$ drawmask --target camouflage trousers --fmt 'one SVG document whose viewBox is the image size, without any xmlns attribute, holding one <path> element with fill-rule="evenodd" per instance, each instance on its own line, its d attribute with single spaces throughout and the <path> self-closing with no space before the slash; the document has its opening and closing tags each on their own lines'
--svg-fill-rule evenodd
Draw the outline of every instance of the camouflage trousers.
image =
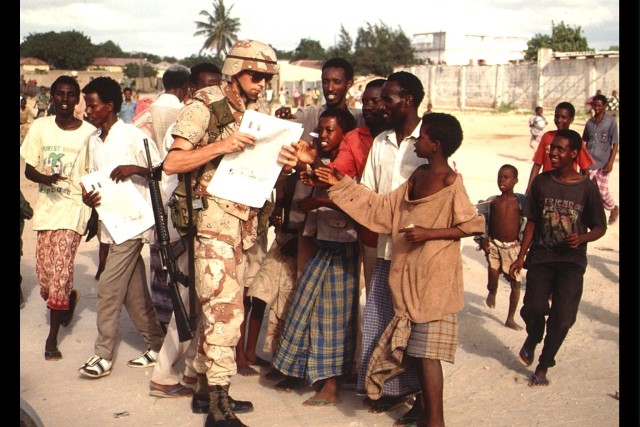
<svg viewBox="0 0 640 427">
<path fill-rule="evenodd" d="M 193 365 L 200 374 L 205 367 L 208 385 L 229 385 L 231 375 L 236 374 L 235 349 L 240 337 L 240 329 L 244 314 L 243 300 L 244 274 L 246 267 L 246 259 L 240 239 L 233 239 L 236 243 L 231 245 L 229 240 L 223 241 L 215 238 L 211 239 L 199 235 L 195 242 L 195 279 L 197 295 L 202 308 L 203 326 L 202 346 Z"/>
</svg>

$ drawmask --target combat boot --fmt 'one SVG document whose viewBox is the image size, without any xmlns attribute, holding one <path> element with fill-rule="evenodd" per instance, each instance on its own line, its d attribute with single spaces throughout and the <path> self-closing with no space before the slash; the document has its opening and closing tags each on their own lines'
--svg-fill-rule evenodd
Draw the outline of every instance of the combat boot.
<svg viewBox="0 0 640 427">
<path fill-rule="evenodd" d="M 196 385 L 194 394 L 192 398 L 191 407 L 193 413 L 207 413 L 209 408 L 209 391 L 206 376 L 205 374 L 200 374 L 200 372 L 197 376 Z"/>
<path fill-rule="evenodd" d="M 210 402 L 209 411 L 205 423 L 205 427 L 248 427 L 238 419 L 230 407 L 228 391 L 229 385 L 222 386 L 220 385 L 216 385 L 212 386 L 209 386 L 209 394 Z"/>
<path fill-rule="evenodd" d="M 209 412 L 210 400 L 209 391 L 206 376 L 205 374 L 198 374 L 195 392 L 192 398 L 191 407 L 193 413 L 200 414 L 204 414 Z M 230 396 L 228 396 L 229 406 L 234 413 L 245 413 L 252 412 L 254 409 L 252 402 L 248 401 L 235 400 Z"/>
</svg>

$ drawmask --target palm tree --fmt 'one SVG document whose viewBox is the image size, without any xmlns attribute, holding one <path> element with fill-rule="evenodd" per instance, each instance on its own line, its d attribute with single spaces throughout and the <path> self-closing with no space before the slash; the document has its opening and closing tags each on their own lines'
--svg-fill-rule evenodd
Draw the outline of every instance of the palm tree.
<svg viewBox="0 0 640 427">
<path fill-rule="evenodd" d="M 194 34 L 194 36 L 205 36 L 205 41 L 199 52 L 201 55 L 204 50 L 211 50 L 216 52 L 216 55 L 222 59 L 226 56 L 228 50 L 238 39 L 237 34 L 240 28 L 240 23 L 238 18 L 231 18 L 230 15 L 233 5 L 227 9 L 224 4 L 224 0 L 213 0 L 213 15 L 204 9 L 200 11 L 199 15 L 206 17 L 206 22 L 194 21 L 198 30 Z"/>
</svg>

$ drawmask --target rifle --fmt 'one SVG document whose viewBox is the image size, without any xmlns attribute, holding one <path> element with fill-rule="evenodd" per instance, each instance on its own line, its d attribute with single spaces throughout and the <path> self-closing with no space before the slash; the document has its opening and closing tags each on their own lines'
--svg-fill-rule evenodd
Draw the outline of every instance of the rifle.
<svg viewBox="0 0 640 427">
<path fill-rule="evenodd" d="M 167 223 L 167 215 L 164 209 L 159 181 L 159 176 L 161 168 L 154 170 L 152 165 L 147 137 L 143 139 L 150 173 L 149 186 L 155 223 L 156 237 L 160 248 L 160 252 L 163 268 L 167 273 L 169 289 L 178 333 L 179 341 L 183 342 L 194 338 L 196 326 L 195 323 L 196 315 L 188 316 L 178 288 L 179 283 L 187 288 L 192 281 L 191 278 L 184 274 L 178 269 L 176 259 L 170 245 L 170 238 Z"/>
</svg>

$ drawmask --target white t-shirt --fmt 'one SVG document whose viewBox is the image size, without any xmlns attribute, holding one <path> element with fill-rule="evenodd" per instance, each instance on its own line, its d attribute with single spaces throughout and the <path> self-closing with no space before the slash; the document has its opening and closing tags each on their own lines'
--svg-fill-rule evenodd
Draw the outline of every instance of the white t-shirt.
<svg viewBox="0 0 640 427">
<path fill-rule="evenodd" d="M 39 172 L 46 175 L 58 173 L 69 179 L 60 180 L 52 186 L 40 185 L 32 224 L 34 230 L 53 230 L 66 229 L 73 230 L 80 234 L 84 234 L 91 211 L 82 201 L 82 191 L 80 185 L 80 177 L 86 173 L 88 167 L 87 162 L 87 151 L 89 138 L 96 128 L 84 120 L 79 128 L 72 130 L 62 130 L 55 122 L 55 116 L 46 116 L 38 119 L 33 122 L 20 148 L 20 154 L 24 159 L 26 163 L 32 166 Z"/>
</svg>

